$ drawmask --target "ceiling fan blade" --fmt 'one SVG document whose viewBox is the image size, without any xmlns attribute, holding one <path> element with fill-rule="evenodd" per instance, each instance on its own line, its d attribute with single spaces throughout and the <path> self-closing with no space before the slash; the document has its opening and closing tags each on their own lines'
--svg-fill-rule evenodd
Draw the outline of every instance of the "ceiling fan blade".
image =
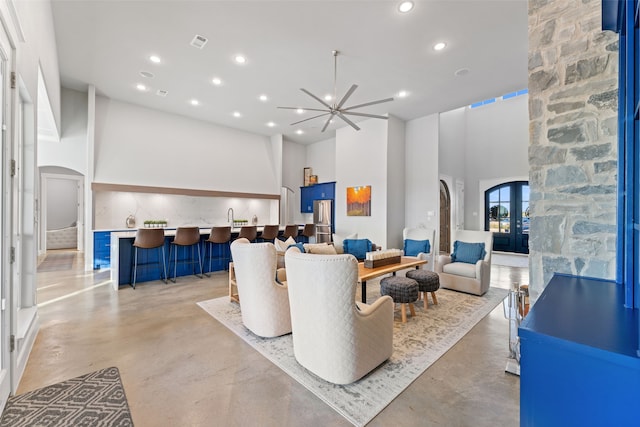
<svg viewBox="0 0 640 427">
<path fill-rule="evenodd" d="M 368 106 L 382 103 L 389 102 L 394 100 L 394 98 L 388 98 L 380 100 L 361 104 L 342 109 L 343 112 L 346 111 L 357 108 Z"/>
<path fill-rule="evenodd" d="M 332 113 L 334 112 L 330 113 L 330 117 L 327 120 L 325 124 L 321 130 L 321 132 L 324 132 L 328 126 L 335 114 L 336 113 Z"/>
<path fill-rule="evenodd" d="M 356 130 L 360 130 L 360 129 L 355 123 L 350 120 L 345 116 L 342 113 L 338 112 L 337 114 L 339 117 L 353 128 Z"/>
<path fill-rule="evenodd" d="M 364 113 L 360 113 L 347 111 L 344 111 L 343 109 L 342 114 L 348 115 L 352 115 L 365 117 L 374 118 L 383 119 L 387 120 L 389 118 L 387 116 L 377 115 Z"/>
<path fill-rule="evenodd" d="M 305 111 L 320 111 L 329 112 L 328 110 L 324 109 L 307 108 L 303 107 L 277 107 L 275 108 L 281 109 L 285 109 L 296 110 L 301 109 Z"/>
<path fill-rule="evenodd" d="M 332 109 L 332 107 L 323 100 L 310 92 L 303 88 L 299 89 L 316 100 L 325 106 L 330 109 Z"/>
<path fill-rule="evenodd" d="M 308 118 L 295 122 L 290 124 L 291 126 L 294 125 L 310 120 L 327 115 L 332 113 L 327 112 L 325 113 Z"/>
<path fill-rule="evenodd" d="M 353 84 L 347 92 L 343 97 L 339 103 L 336 107 L 337 110 L 339 110 L 346 101 L 358 87 L 356 84 Z"/>
</svg>

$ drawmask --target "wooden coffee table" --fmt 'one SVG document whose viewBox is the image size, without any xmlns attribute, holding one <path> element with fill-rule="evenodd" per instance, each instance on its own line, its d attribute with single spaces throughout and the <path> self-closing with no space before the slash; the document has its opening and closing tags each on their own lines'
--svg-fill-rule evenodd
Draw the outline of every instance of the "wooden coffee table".
<svg viewBox="0 0 640 427">
<path fill-rule="evenodd" d="M 358 280 L 361 284 L 362 302 L 366 304 L 366 281 L 383 275 L 391 273 L 394 275 L 397 271 L 413 267 L 417 268 L 421 265 L 426 264 L 428 260 L 421 260 L 414 257 L 402 257 L 400 263 L 386 265 L 374 268 L 364 268 L 364 262 L 358 263 Z"/>
</svg>

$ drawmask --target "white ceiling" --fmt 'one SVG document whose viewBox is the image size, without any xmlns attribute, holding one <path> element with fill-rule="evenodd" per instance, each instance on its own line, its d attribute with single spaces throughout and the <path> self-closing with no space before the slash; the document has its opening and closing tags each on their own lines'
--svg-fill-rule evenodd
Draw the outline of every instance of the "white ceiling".
<svg viewBox="0 0 640 427">
<path fill-rule="evenodd" d="M 304 88 L 320 96 L 333 93 L 333 50 L 338 50 L 337 94 L 339 99 L 354 82 L 359 86 L 346 105 L 353 105 L 389 97 L 397 97 L 393 102 L 362 108 L 355 111 L 376 114 L 390 114 L 406 120 L 452 109 L 525 88 L 527 84 L 527 4 L 526 0 L 476 1 L 417 1 L 413 11 L 404 15 L 397 11 L 398 1 L 294 0 L 283 1 L 95 0 L 52 0 L 62 85 L 85 92 L 89 84 L 95 85 L 98 95 L 265 135 L 283 134 L 286 139 L 302 143 L 311 143 L 332 137 L 345 123 L 336 118 L 324 134 L 320 132 L 325 120 L 319 118 L 294 126 L 289 124 L 313 116 L 313 111 L 300 115 L 290 110 L 280 110 L 277 106 L 323 107 L 299 89 Z M 202 50 L 189 45 L 196 33 L 209 40 Z M 247 64 L 238 65 L 232 60 L 239 52 L 247 57 Z M 440 40 L 448 46 L 439 53 L 431 48 Z M 148 59 L 151 54 L 161 56 L 161 64 L 152 64 Z M 142 82 L 151 89 L 142 93 L 134 87 Z M 455 71 L 464 68 L 470 70 L 465 76 L 455 76 Z M 212 77 L 223 79 L 221 87 L 211 84 Z M 397 98 L 399 90 L 408 91 L 409 97 Z M 141 77 L 141 70 L 153 73 L 153 78 Z M 165 98 L 156 95 L 157 90 L 169 91 Z M 269 97 L 267 103 L 257 100 L 262 93 Z M 188 102 L 194 98 L 201 102 L 196 108 Z M 241 112 L 242 118 L 233 117 L 233 111 Z M 296 129 L 303 129 L 304 135 L 296 135 Z M 269 121 L 277 124 L 272 128 L 266 126 Z"/>
</svg>

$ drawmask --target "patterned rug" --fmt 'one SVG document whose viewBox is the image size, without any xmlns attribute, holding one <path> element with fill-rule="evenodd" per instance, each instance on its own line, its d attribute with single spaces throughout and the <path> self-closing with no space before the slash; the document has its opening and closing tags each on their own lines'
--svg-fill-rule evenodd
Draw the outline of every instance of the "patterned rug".
<svg viewBox="0 0 640 427">
<path fill-rule="evenodd" d="M 44 260 L 39 264 L 37 268 L 37 272 L 62 271 L 71 269 L 76 256 L 76 254 L 72 252 L 67 252 L 63 253 L 50 253 L 46 255 Z"/>
<path fill-rule="evenodd" d="M 74 426 L 115 427 L 134 426 L 117 367 L 111 367 L 16 396 L 12 396 L 8 400 L 0 422 L 0 426 L 4 427 L 43 426 Z"/>
<path fill-rule="evenodd" d="M 422 302 L 416 303 L 416 316 L 403 325 L 397 312 L 394 327 L 394 349 L 391 358 L 362 379 L 352 384 L 343 386 L 329 383 L 317 377 L 298 364 L 294 356 L 291 335 L 268 339 L 258 337 L 246 329 L 242 323 L 239 305 L 231 302 L 225 297 L 199 302 L 198 305 L 249 344 L 264 356 L 308 389 L 356 426 L 364 426 L 381 411 L 432 364 L 445 353 L 503 300 L 509 291 L 492 287 L 483 297 L 475 296 L 442 289 L 437 292 L 438 306 L 430 305 L 427 311 L 422 308 Z M 377 283 L 371 280 L 367 296 L 369 304 L 379 297 Z"/>
</svg>

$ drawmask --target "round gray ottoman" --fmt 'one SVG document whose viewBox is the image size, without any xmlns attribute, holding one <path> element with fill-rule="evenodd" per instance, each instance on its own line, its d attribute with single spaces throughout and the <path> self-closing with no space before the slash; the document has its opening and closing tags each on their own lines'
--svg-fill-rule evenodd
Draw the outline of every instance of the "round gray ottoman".
<svg viewBox="0 0 640 427">
<path fill-rule="evenodd" d="M 381 295 L 390 295 L 394 302 L 401 304 L 401 310 L 402 322 L 406 324 L 406 308 L 405 304 L 408 304 L 412 316 L 415 316 L 415 311 L 413 302 L 417 301 L 419 294 L 419 286 L 417 281 L 409 278 L 397 276 L 392 276 L 381 279 L 380 286 L 380 291 Z"/>
<path fill-rule="evenodd" d="M 413 279 L 418 283 L 420 292 L 422 292 L 423 302 L 424 309 L 428 309 L 428 301 L 427 294 L 431 293 L 434 305 L 438 304 L 435 292 L 439 289 L 439 277 L 437 273 L 422 269 L 417 269 L 406 272 L 406 277 Z"/>
</svg>

